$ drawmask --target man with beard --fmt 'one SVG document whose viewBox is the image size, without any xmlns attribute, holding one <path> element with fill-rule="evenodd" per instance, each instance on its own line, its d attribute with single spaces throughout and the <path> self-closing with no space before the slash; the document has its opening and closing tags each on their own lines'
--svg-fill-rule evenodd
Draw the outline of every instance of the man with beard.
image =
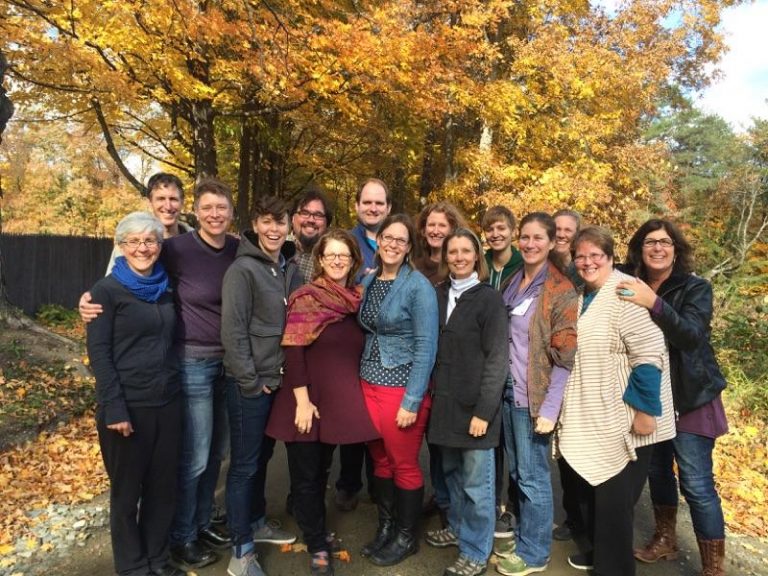
<svg viewBox="0 0 768 576">
<path fill-rule="evenodd" d="M 314 246 L 330 225 L 332 220 L 332 213 L 327 199 L 318 189 L 309 189 L 298 199 L 294 207 L 291 224 L 298 254 L 293 258 L 297 264 L 305 284 L 312 280 L 313 265 L 312 250 Z"/>
</svg>

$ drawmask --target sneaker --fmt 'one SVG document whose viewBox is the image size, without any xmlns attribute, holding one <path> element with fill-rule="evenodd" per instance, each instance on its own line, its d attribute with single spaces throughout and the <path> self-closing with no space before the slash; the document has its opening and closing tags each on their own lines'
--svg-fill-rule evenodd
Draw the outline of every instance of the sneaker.
<svg viewBox="0 0 768 576">
<path fill-rule="evenodd" d="M 477 563 L 462 555 L 461 554 L 454 564 L 445 569 L 443 576 L 480 576 L 486 572 L 487 566 L 485 563 Z"/>
<path fill-rule="evenodd" d="M 330 556 L 327 551 L 319 551 L 311 555 L 310 566 L 310 570 L 311 576 L 333 576 L 334 574 L 333 564 Z"/>
<path fill-rule="evenodd" d="M 525 576 L 529 574 L 546 571 L 548 564 L 544 564 L 543 566 L 530 566 L 521 558 L 517 555 L 513 553 L 513 554 L 499 561 L 496 568 L 497 572 L 506 576 Z"/>
<path fill-rule="evenodd" d="M 335 503 L 336 509 L 342 512 L 347 512 L 355 510 L 359 501 L 358 493 L 353 493 L 343 489 L 336 490 L 335 499 Z"/>
<path fill-rule="evenodd" d="M 261 568 L 258 562 L 256 553 L 250 552 L 239 558 L 232 556 L 228 565 L 227 574 L 230 576 L 267 576 Z"/>
<path fill-rule="evenodd" d="M 499 539 L 494 539 L 493 553 L 500 558 L 506 558 L 512 556 L 516 550 L 516 537 L 513 536 L 509 538 Z"/>
<path fill-rule="evenodd" d="M 594 569 L 593 553 L 591 552 L 584 554 L 580 553 L 572 555 L 568 557 L 568 562 L 570 566 L 576 569 L 585 571 Z"/>
<path fill-rule="evenodd" d="M 452 546 L 458 546 L 458 541 L 457 537 L 449 526 L 448 528 L 445 528 L 436 530 L 428 531 L 425 537 L 425 541 L 431 546 L 441 548 Z"/>
<path fill-rule="evenodd" d="M 494 538 L 507 538 L 513 536 L 514 532 L 513 528 L 514 524 L 514 517 L 510 511 L 504 511 L 498 518 L 495 525 Z"/>
<path fill-rule="evenodd" d="M 292 544 L 297 540 L 297 536 L 281 529 L 279 521 L 272 519 L 267 521 L 264 525 L 253 533 L 253 541 L 256 543 L 265 543 L 281 545 L 284 544 Z"/>
</svg>

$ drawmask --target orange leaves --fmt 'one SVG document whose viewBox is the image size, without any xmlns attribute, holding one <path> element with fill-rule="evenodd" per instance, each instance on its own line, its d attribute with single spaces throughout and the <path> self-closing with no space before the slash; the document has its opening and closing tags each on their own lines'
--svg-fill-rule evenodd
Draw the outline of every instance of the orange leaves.
<svg viewBox="0 0 768 576">
<path fill-rule="evenodd" d="M 768 536 L 768 433 L 764 422 L 759 417 L 728 409 L 730 433 L 717 440 L 714 458 L 715 475 L 726 521 L 730 529 L 738 533 L 764 537 Z M 725 408 L 730 408 L 729 402 Z"/>
<path fill-rule="evenodd" d="M 23 534 L 40 517 L 29 514 L 52 503 L 71 504 L 91 500 L 108 487 L 108 480 L 102 465 L 93 415 L 89 413 L 50 433 L 43 433 L 34 441 L 0 454 L 0 487 L 4 495 L 0 502 L 0 548 L 11 550 L 10 544 Z"/>
</svg>

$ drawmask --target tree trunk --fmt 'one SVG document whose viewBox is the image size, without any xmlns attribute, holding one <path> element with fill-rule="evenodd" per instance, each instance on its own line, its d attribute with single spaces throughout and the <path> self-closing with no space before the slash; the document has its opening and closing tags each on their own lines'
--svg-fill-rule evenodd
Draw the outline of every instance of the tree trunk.
<svg viewBox="0 0 768 576">
<path fill-rule="evenodd" d="M 7 96 L 4 86 L 4 78 L 8 65 L 5 55 L 0 50 L 0 143 L 2 143 L 2 134 L 14 112 L 14 108 L 12 102 Z M 4 276 L 4 263 L 2 251 L 2 245 L 0 242 L 0 320 L 7 320 L 19 314 L 8 302 Z M 2 213 L 0 209 L 0 234 L 2 234 Z M 2 182 L 0 179 L 0 200 L 3 196 Z"/>
<path fill-rule="evenodd" d="M 444 132 L 443 145 L 445 161 L 445 174 L 444 178 L 446 183 L 453 183 L 457 177 L 457 170 L 454 162 L 456 149 L 455 134 L 455 123 L 450 115 L 446 117 L 444 124 Z"/>
<path fill-rule="evenodd" d="M 435 189 L 433 172 L 434 168 L 434 160 L 436 139 L 437 137 L 436 130 L 433 126 L 427 133 L 424 140 L 424 146 L 419 193 L 419 207 L 422 208 L 427 204 L 427 200 L 430 194 Z"/>
<path fill-rule="evenodd" d="M 191 105 L 191 115 L 190 120 L 193 136 L 193 151 L 196 177 L 214 177 L 218 174 L 217 163 L 217 156 L 215 144 L 214 121 L 214 110 L 210 101 L 193 101 Z"/>
<path fill-rule="evenodd" d="M 255 130 L 249 119 L 245 118 L 242 125 L 242 131 L 240 139 L 238 180 L 237 213 L 238 230 L 241 231 L 249 228 L 250 216 L 249 203 L 251 188 L 251 183 L 254 176 L 253 171 L 253 142 Z"/>
</svg>

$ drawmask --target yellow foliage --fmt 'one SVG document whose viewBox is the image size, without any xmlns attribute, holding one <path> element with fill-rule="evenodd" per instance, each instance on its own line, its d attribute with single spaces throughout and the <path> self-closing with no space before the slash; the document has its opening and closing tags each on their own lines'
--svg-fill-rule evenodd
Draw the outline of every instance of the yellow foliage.
<svg viewBox="0 0 768 576">
<path fill-rule="evenodd" d="M 43 116 L 53 110 L 90 123 L 97 102 L 119 146 L 162 161 L 191 176 L 218 170 L 231 179 L 237 174 L 237 139 L 245 126 L 255 127 L 260 140 L 253 170 L 271 170 L 299 184 L 317 178 L 346 200 L 350 181 L 372 173 L 398 180 L 404 207 L 415 204 L 414 192 L 427 178 L 434 180 L 433 194 L 461 198 L 464 206 L 475 208 L 502 200 L 518 210 L 568 205 L 583 209 L 594 221 L 621 227 L 649 195 L 642 182 L 642 170 L 663 168 L 648 162 L 655 154 L 636 145 L 641 127 L 669 81 L 697 86 L 706 80 L 704 64 L 714 61 L 723 47 L 715 28 L 725 0 L 691 0 L 679 20 L 680 3 L 672 0 L 637 0 L 619 5 L 611 15 L 586 0 L 513 1 L 509 0 L 430 0 L 426 2 L 335 2 L 331 0 L 260 2 L 169 0 L 81 0 L 74 11 L 68 3 L 17 0 L 0 3 L 0 32 L 7 41 L 17 105 Z M 480 133 L 493 134 L 481 151 Z"/>
</svg>

